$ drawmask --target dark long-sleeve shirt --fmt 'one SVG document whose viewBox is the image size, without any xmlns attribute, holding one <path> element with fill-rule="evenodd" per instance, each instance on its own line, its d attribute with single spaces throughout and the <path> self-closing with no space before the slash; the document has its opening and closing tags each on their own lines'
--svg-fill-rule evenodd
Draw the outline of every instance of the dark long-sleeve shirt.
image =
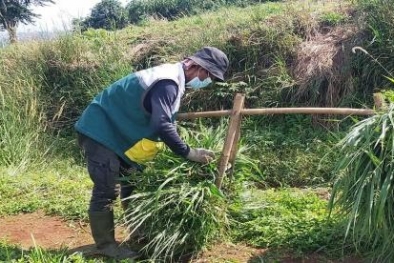
<svg viewBox="0 0 394 263">
<path fill-rule="evenodd" d="M 181 139 L 171 119 L 173 109 L 172 106 L 176 99 L 178 91 L 178 86 L 173 80 L 161 80 L 156 83 L 147 94 L 144 100 L 144 106 L 148 112 L 152 113 L 150 124 L 153 130 L 157 131 L 162 141 L 175 153 L 186 158 L 190 150 L 189 146 Z"/>
</svg>

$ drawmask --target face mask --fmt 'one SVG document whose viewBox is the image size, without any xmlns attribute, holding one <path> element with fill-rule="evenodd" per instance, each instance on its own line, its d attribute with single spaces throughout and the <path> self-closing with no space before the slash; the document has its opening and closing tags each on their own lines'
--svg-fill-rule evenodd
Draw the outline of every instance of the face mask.
<svg viewBox="0 0 394 263">
<path fill-rule="evenodd" d="M 194 89 L 200 89 L 206 87 L 210 84 L 212 83 L 212 81 L 210 77 L 207 78 L 203 81 L 201 81 L 197 76 L 190 81 L 187 84 L 186 82 L 186 86 L 187 86 Z"/>
</svg>

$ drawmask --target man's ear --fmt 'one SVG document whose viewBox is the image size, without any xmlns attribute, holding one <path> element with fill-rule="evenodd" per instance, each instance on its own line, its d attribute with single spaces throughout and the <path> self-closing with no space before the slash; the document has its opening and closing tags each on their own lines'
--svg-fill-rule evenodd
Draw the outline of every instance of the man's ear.
<svg viewBox="0 0 394 263">
<path fill-rule="evenodd" d="M 190 69 L 194 64 L 194 62 L 190 59 L 186 59 L 183 61 L 183 65 L 184 64 L 186 69 Z"/>
</svg>

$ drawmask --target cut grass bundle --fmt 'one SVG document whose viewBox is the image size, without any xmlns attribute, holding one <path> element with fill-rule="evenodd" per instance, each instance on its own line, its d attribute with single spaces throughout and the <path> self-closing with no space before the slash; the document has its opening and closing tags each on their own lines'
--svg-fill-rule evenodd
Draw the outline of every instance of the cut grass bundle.
<svg viewBox="0 0 394 263">
<path fill-rule="evenodd" d="M 212 240 L 220 236 L 223 232 L 227 225 L 227 218 L 226 199 L 213 183 L 213 174 L 215 170 L 212 165 L 200 166 L 166 154 L 163 158 L 167 159 L 168 163 L 159 162 L 157 169 L 149 168 L 137 180 L 137 192 L 126 199 L 130 202 L 128 209 L 125 213 L 125 223 L 132 238 L 136 231 L 138 238 L 144 240 L 143 252 L 151 259 L 158 260 L 171 261 L 176 258 L 193 254 L 205 246 Z M 166 171 L 165 166 L 175 167 Z"/>
<path fill-rule="evenodd" d="M 143 253 L 156 262 L 162 260 L 166 262 L 179 260 L 184 257 L 191 257 L 218 238 L 224 237 L 228 224 L 227 211 L 228 201 L 226 197 L 214 184 L 217 167 L 216 162 L 205 165 L 190 162 L 182 158 L 174 156 L 170 151 L 166 151 L 156 158 L 154 167 L 149 165 L 142 174 L 134 174 L 129 179 L 136 189 L 134 194 L 124 200 L 129 200 L 128 210 L 124 213 L 124 221 L 132 240 L 136 232 L 144 241 Z M 215 130 L 201 127 L 202 131 L 188 135 L 188 140 L 191 145 L 197 145 L 215 150 L 222 149 L 225 127 L 221 125 Z M 244 157 L 239 159 L 237 165 L 242 173 L 248 173 L 248 169 L 240 169 L 244 164 L 250 163 L 249 159 Z M 248 175 L 241 175 L 242 179 Z"/>
<path fill-rule="evenodd" d="M 138 238 L 144 238 L 146 243 L 144 250 L 148 253 L 150 258 L 155 260 L 162 259 L 166 261 L 186 255 L 191 255 L 207 245 L 210 240 L 218 237 L 222 234 L 223 228 L 227 226 L 226 200 L 214 184 L 208 181 L 201 182 L 194 185 L 183 182 L 181 178 L 183 175 L 178 174 L 170 177 L 154 191 L 135 194 L 128 199 L 131 201 L 130 207 L 125 217 L 130 233 L 136 231 L 142 235 Z"/>
<path fill-rule="evenodd" d="M 351 235 L 357 248 L 361 251 L 370 251 L 372 257 L 380 262 L 391 262 L 394 258 L 394 252 L 392 248 L 394 244 L 394 194 L 393 190 L 394 160 L 394 104 L 391 104 L 387 112 L 369 118 L 357 123 L 349 133 L 340 143 L 340 157 L 334 172 L 337 176 L 333 189 L 330 205 L 331 209 L 338 206 L 348 219 L 348 224 L 346 234 L 347 238 Z"/>
</svg>

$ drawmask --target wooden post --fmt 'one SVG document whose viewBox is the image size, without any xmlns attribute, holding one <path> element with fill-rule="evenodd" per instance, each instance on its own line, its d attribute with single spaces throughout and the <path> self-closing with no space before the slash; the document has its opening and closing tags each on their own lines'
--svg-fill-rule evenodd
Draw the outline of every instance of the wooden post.
<svg viewBox="0 0 394 263">
<path fill-rule="evenodd" d="M 238 144 L 241 134 L 241 124 L 242 116 L 240 116 L 237 121 L 237 125 L 236 132 L 232 149 L 230 154 L 229 161 L 228 161 L 231 165 L 231 169 L 229 173 L 228 174 L 231 178 L 233 175 L 233 174 L 235 167 L 235 160 L 238 149 Z"/>
<path fill-rule="evenodd" d="M 218 175 L 215 183 L 218 188 L 221 188 L 222 183 L 224 175 L 226 171 L 230 158 L 235 159 L 236 149 L 236 145 L 240 135 L 241 111 L 243 107 L 244 103 L 245 96 L 242 94 L 236 94 L 234 101 L 233 108 L 231 114 L 230 122 L 226 137 L 225 142 L 220 160 L 219 167 Z"/>
</svg>

